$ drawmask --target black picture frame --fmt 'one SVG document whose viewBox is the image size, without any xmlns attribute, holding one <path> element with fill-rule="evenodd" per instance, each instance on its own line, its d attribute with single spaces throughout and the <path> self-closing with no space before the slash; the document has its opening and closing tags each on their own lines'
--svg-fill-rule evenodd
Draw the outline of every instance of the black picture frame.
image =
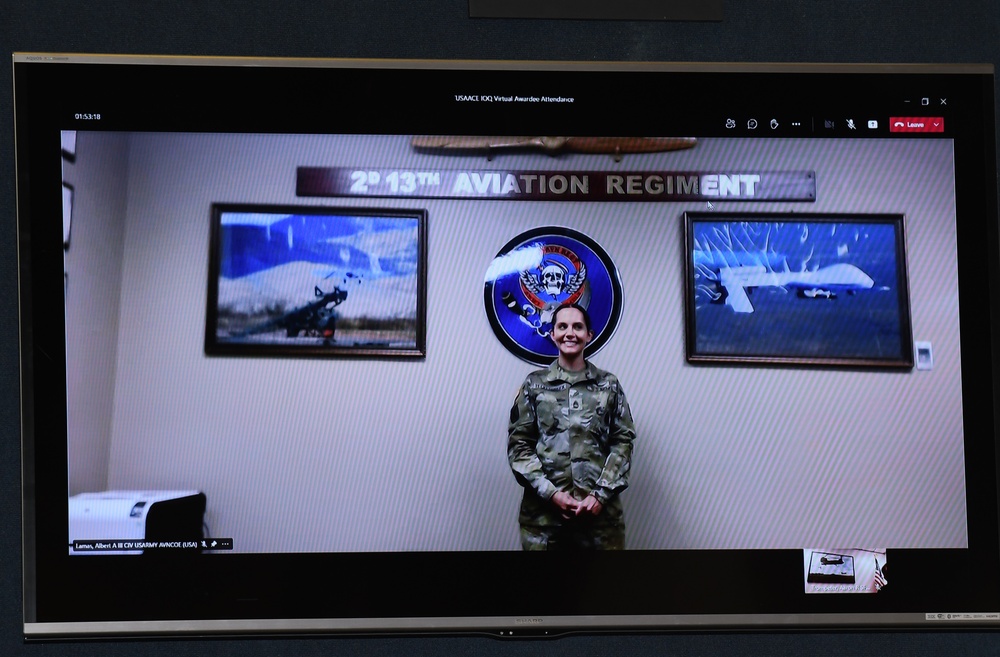
<svg viewBox="0 0 1000 657">
<path fill-rule="evenodd" d="M 530 0 L 469 0 L 469 18 L 573 19 L 596 20 L 685 21 L 723 21 L 724 13 L 722 0 L 702 0 L 698 2 L 690 0 L 627 0 L 611 3 L 600 0 L 547 0 L 543 2 L 534 2 Z"/>
<path fill-rule="evenodd" d="M 903 214 L 837 214 L 688 212 L 684 214 L 686 327 L 687 360 L 691 363 L 708 363 L 910 369 L 914 363 Z"/>
<path fill-rule="evenodd" d="M 353 357 L 420 358 L 426 355 L 426 254 L 427 212 L 423 210 L 221 204 L 213 204 L 212 209 L 205 343 L 205 353 L 210 356 Z"/>
</svg>

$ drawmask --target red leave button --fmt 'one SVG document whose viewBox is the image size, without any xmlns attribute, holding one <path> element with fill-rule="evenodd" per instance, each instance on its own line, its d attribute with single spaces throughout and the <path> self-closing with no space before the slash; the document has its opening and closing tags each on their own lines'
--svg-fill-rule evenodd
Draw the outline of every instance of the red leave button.
<svg viewBox="0 0 1000 657">
<path fill-rule="evenodd" d="M 920 132 L 939 133 L 944 131 L 944 117 L 890 117 L 889 124 L 890 132 Z"/>
</svg>

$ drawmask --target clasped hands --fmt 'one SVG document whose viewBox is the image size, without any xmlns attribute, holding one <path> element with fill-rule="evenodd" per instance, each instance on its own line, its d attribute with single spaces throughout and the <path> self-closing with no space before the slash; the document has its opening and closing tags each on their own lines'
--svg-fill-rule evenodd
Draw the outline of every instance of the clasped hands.
<svg viewBox="0 0 1000 657">
<path fill-rule="evenodd" d="M 568 519 L 579 516 L 597 516 L 602 511 L 603 506 L 599 500 L 593 495 L 588 495 L 584 500 L 578 500 L 569 493 L 562 491 L 558 491 L 552 496 L 551 501 L 561 512 L 564 518 Z"/>
</svg>

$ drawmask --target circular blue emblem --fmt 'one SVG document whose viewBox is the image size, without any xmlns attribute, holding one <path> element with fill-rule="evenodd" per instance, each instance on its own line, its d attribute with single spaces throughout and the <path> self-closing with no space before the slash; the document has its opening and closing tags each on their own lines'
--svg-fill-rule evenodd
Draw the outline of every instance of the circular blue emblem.
<svg viewBox="0 0 1000 657">
<path fill-rule="evenodd" d="M 550 226 L 530 230 L 520 234 L 507 243 L 497 254 L 486 272 L 484 298 L 486 313 L 496 337 L 515 356 L 538 365 L 548 365 L 556 359 L 558 351 L 549 336 L 553 311 L 562 303 L 576 303 L 587 309 L 595 336 L 586 349 L 587 357 L 600 350 L 616 330 L 622 310 L 622 288 L 618 271 L 608 254 L 593 240 L 580 232 L 567 228 Z"/>
</svg>

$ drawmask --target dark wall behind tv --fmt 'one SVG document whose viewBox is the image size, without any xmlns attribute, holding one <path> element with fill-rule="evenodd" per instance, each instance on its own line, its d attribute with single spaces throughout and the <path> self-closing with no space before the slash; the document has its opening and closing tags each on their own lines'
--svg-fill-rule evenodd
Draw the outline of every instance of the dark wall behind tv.
<svg viewBox="0 0 1000 657">
<path fill-rule="evenodd" d="M 218 3 L 197 0 L 0 0 L 0 55 L 21 51 L 256 56 L 468 59 L 507 59 L 660 61 L 1000 63 L 1000 4 L 995 0 L 887 0 L 867 2 L 856 0 L 725 0 L 723 22 L 669 22 L 469 19 L 467 0 L 246 0 Z M 474 637 L 144 641 L 25 645 L 21 637 L 19 411 L 15 209 L 11 66 L 0 64 L 0 303 L 6 311 L 0 315 L 0 574 L 0 655 L 97 655 L 155 657 L 202 655 L 355 655 L 362 656 L 471 654 L 505 656 L 540 652 L 554 656 L 617 655 L 634 657 L 749 655 L 877 655 L 882 656 L 997 655 L 1000 636 L 988 633 L 864 633 L 694 634 L 576 637 L 544 642 L 508 642 Z M 663 103 L 684 103 L 665 89 Z"/>
</svg>

